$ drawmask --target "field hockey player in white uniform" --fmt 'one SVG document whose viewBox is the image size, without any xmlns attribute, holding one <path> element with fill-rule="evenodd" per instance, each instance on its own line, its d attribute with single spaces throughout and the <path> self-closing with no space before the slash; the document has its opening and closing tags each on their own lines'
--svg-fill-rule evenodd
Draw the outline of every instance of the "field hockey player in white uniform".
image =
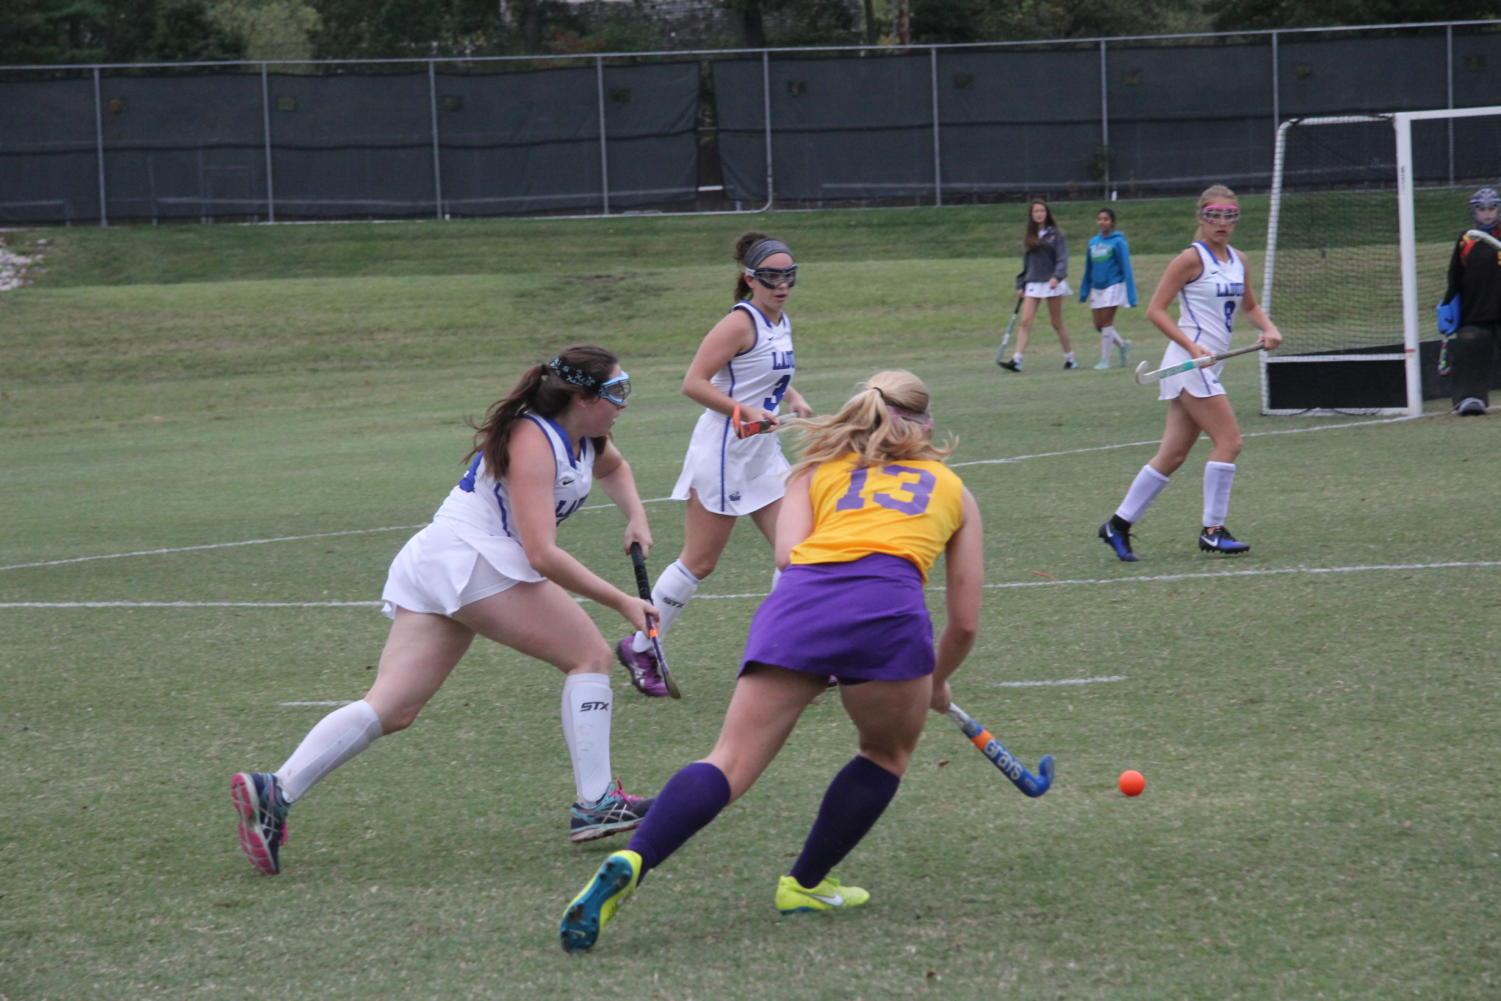
<svg viewBox="0 0 1501 1001">
<path fill-rule="evenodd" d="M 1170 340 L 1159 368 L 1228 350 L 1232 329 L 1242 317 L 1262 333 L 1257 342 L 1266 350 L 1276 349 L 1282 336 L 1255 299 L 1245 256 L 1228 244 L 1240 215 L 1237 197 L 1228 187 L 1215 184 L 1199 196 L 1197 240 L 1169 263 L 1148 307 L 1147 316 Z M 1130 531 L 1185 460 L 1202 431 L 1211 438 L 1211 452 L 1204 471 L 1202 528 L 1197 541 L 1201 550 L 1225 554 L 1243 553 L 1250 548 L 1226 530 L 1225 521 L 1242 441 L 1238 423 L 1219 378 L 1223 363 L 1160 379 L 1159 398 L 1168 404 L 1164 433 L 1156 455 L 1141 469 L 1112 517 L 1097 533 L 1122 561 L 1135 561 Z M 1180 315 L 1175 323 L 1166 308 L 1176 298 Z"/>
<path fill-rule="evenodd" d="M 797 266 L 788 245 L 756 231 L 741 235 L 734 250 L 740 269 L 733 307 L 703 338 L 683 380 L 683 393 L 706 408 L 695 427 L 672 498 L 686 501 L 683 548 L 677 559 L 659 574 L 652 591 L 652 602 L 661 612 L 659 632 L 665 635 L 703 581 L 713 572 L 739 517 L 748 515 L 770 542 L 774 540 L 774 529 L 789 466 L 775 432 L 782 403 L 795 417 L 811 417 L 811 410 L 791 384 L 796 371 L 790 320 L 783 310 L 797 279 Z M 616 652 L 638 690 L 652 698 L 667 695 L 648 639 L 640 630 L 617 643 Z M 731 421 L 737 407 L 743 422 L 765 422 L 765 432 L 739 439 Z"/>
<path fill-rule="evenodd" d="M 316 724 L 281 767 L 272 773 L 237 773 L 230 784 L 241 846 L 251 863 L 264 874 L 278 873 L 288 811 L 313 785 L 382 736 L 407 728 L 435 694 L 478 634 L 562 670 L 562 729 L 574 769 L 576 800 L 570 812 L 569 839 L 579 843 L 636 827 L 651 803 L 623 792 L 610 767 L 610 736 L 613 702 L 609 676 L 613 660 L 609 644 L 569 591 L 615 610 L 632 625 L 643 626 L 651 605 L 601 579 L 555 542 L 557 525 L 582 505 L 595 479 L 627 518 L 623 544 L 652 545 L 646 516 L 629 467 L 608 436 L 626 402 L 631 384 L 612 353 L 595 346 L 575 346 L 528 370 L 509 395 L 493 404 L 477 429 L 467 468 L 428 526 L 411 538 L 392 562 L 383 594 L 383 612 L 393 620 L 373 684 L 363 698 L 333 711 Z"/>
</svg>

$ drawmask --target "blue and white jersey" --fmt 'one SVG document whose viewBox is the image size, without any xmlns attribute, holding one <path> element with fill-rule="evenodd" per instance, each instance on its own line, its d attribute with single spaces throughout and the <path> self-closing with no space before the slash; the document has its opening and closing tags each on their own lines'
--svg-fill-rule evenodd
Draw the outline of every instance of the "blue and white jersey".
<svg viewBox="0 0 1501 1001">
<path fill-rule="evenodd" d="M 481 455 L 476 455 L 463 475 L 436 512 L 433 520 L 452 523 L 465 537 L 477 530 L 484 535 L 517 538 L 507 480 L 493 477 Z M 547 417 L 526 412 L 521 419 L 530 421 L 543 431 L 551 445 L 555 463 L 554 492 L 556 520 L 560 523 L 580 507 L 590 493 L 595 450 L 588 438 L 579 441 L 576 448 L 563 428 Z"/>
<path fill-rule="evenodd" d="M 733 305 L 732 310 L 743 310 L 751 317 L 755 330 L 755 344 L 735 356 L 709 380 L 713 386 L 743 405 L 760 407 L 778 413 L 781 401 L 795 374 L 795 358 L 791 336 L 792 328 L 790 319 L 785 312 L 776 324 L 772 324 L 762 312 L 747 300 Z M 716 412 L 709 410 L 717 419 L 729 420 Z"/>
<path fill-rule="evenodd" d="M 679 478 L 670 496 L 684 501 L 694 492 L 705 508 L 715 513 L 737 516 L 753 512 L 781 498 L 785 492 L 785 476 L 789 467 L 776 434 L 766 433 L 739 440 L 731 430 L 731 418 L 707 407 L 697 420 Z M 796 371 L 790 320 L 784 312 L 779 322 L 773 325 L 752 303 L 743 301 L 731 308 L 744 310 L 755 324 L 756 340 L 750 348 L 736 355 L 710 379 L 712 385 L 742 404 L 777 412 Z"/>
<path fill-rule="evenodd" d="M 1235 317 L 1245 293 L 1245 264 L 1234 248 L 1226 247 L 1231 257 L 1227 262 L 1218 260 L 1208 246 L 1201 241 L 1193 244 L 1200 257 L 1202 267 L 1200 276 L 1186 284 L 1179 292 L 1179 327 L 1190 339 L 1216 353 L 1228 350 Z"/>
</svg>

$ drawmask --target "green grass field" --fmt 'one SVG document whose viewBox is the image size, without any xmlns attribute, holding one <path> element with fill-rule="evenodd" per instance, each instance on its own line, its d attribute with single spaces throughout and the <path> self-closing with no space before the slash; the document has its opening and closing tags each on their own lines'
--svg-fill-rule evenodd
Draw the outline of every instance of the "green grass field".
<svg viewBox="0 0 1501 1001">
<path fill-rule="evenodd" d="M 1009 301 L 1018 206 L 755 216 L 5 233 L 10 249 L 44 254 L 33 286 L 0 295 L 0 754 L 0 1000 L 122 999 L 861 999 L 1485 1001 L 1501 995 L 1501 553 L 1492 524 L 1501 418 L 1450 419 L 1436 400 L 1422 419 L 1261 418 L 1250 358 L 1225 369 L 1247 435 L 1230 525 L 1254 550 L 1232 561 L 1196 551 L 1203 445 L 1139 527 L 1139 564 L 1119 564 L 1093 536 L 1161 434 L 1162 407 L 1123 371 L 1091 372 L 1098 344 L 1082 304 L 1067 306 L 1084 370 L 1062 372 L 1055 337 L 1040 324 L 1022 376 L 991 363 Z M 390 557 L 454 482 L 475 417 L 528 366 L 570 341 L 600 341 L 620 353 L 637 389 L 616 431 L 653 516 L 655 569 L 676 555 L 682 515 L 669 493 L 696 408 L 677 391 L 688 357 L 729 298 L 733 237 L 755 226 L 797 247 L 803 275 L 793 301 L 801 390 L 817 409 L 832 409 L 875 368 L 908 367 L 929 381 L 940 426 L 960 436 L 955 462 L 986 516 L 988 586 L 981 642 L 954 682 L 956 699 L 1028 763 L 1056 755 L 1056 786 L 1041 800 L 1023 798 L 945 720 L 934 716 L 896 802 L 839 874 L 876 895 L 849 915 L 780 918 L 770 904 L 829 778 L 853 753 L 852 731 L 833 695 L 819 698 L 761 784 L 650 878 L 586 957 L 565 957 L 555 934 L 561 907 L 621 838 L 572 847 L 564 838 L 572 783 L 558 725 L 558 676 L 513 652 L 480 642 L 411 730 L 378 743 L 295 806 L 282 876 L 255 875 L 235 845 L 228 775 L 278 766 L 330 702 L 363 694 L 386 632 L 375 605 Z M 749 618 L 772 572 L 767 547 L 746 524 L 667 642 L 686 698 L 647 702 L 617 678 L 614 763 L 629 789 L 649 793 L 713 743 Z M 1144 294 L 1185 240 L 1183 203 L 1122 203 Z M 569 549 L 629 590 L 619 517 L 600 496 L 561 530 Z M 1158 358 L 1162 340 L 1133 309 L 1120 322 L 1141 358 Z M 1146 774 L 1146 794 L 1126 799 L 1114 783 L 1126 767 Z M 1081 245 L 1093 204 L 1079 203 L 1063 222 Z M 1264 207 L 1248 199 L 1247 249 L 1264 225 Z M 588 605 L 612 641 L 624 623 Z"/>
</svg>

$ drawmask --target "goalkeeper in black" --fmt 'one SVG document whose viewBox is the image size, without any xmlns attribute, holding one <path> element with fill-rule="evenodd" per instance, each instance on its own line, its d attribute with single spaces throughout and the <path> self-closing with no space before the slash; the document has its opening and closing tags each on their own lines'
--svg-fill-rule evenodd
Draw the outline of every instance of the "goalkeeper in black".
<svg viewBox="0 0 1501 1001">
<path fill-rule="evenodd" d="M 1497 352 L 1501 349 L 1501 247 L 1472 234 L 1479 232 L 1501 239 L 1501 196 L 1492 188 L 1481 188 L 1470 197 L 1469 207 L 1474 227 L 1461 236 L 1455 245 L 1448 272 L 1448 283 L 1443 303 L 1449 304 L 1459 296 L 1458 326 L 1448 346 L 1454 413 L 1463 416 L 1484 415 L 1488 409 L 1491 372 Z"/>
</svg>

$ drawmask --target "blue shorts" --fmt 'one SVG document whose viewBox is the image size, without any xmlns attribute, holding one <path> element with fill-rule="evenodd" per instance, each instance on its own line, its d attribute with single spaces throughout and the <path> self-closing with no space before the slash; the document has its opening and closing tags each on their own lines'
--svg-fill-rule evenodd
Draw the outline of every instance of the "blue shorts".
<svg viewBox="0 0 1501 1001">
<path fill-rule="evenodd" d="M 775 587 L 754 614 L 742 661 L 741 674 L 754 662 L 851 682 L 878 680 L 909 680 L 933 674 L 936 658 L 931 620 L 925 603 L 922 577 L 915 565 L 906 559 L 886 554 L 872 554 L 849 563 L 791 564 L 781 575 Z"/>
</svg>

